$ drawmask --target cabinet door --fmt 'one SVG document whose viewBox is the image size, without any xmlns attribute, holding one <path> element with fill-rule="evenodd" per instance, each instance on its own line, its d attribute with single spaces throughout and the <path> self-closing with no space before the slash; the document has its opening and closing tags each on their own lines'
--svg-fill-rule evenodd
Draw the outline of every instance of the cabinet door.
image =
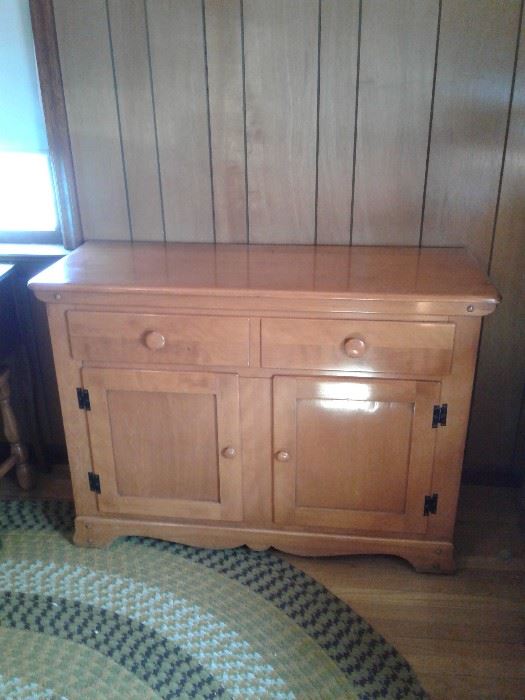
<svg viewBox="0 0 525 700">
<path fill-rule="evenodd" d="M 239 392 L 237 375 L 143 370 L 91 369 L 83 370 L 84 387 L 89 390 L 91 409 L 87 414 L 94 472 L 100 476 L 101 492 L 97 499 L 100 512 L 181 518 L 242 520 L 241 461 L 239 423 Z"/>
<path fill-rule="evenodd" d="M 342 379 L 278 377 L 274 379 L 274 497 L 275 519 L 278 524 L 348 529 L 421 533 L 425 531 L 428 519 L 423 514 L 425 496 L 430 492 L 436 429 L 432 429 L 433 405 L 439 400 L 440 383 L 394 380 Z"/>
</svg>

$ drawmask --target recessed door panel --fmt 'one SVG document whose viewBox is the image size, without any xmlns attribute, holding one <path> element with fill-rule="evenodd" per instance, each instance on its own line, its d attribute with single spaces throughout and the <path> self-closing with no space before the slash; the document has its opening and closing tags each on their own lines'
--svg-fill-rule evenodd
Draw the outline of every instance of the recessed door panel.
<svg viewBox="0 0 525 700">
<path fill-rule="evenodd" d="M 316 507 L 353 510 L 404 513 L 406 505 L 406 487 L 410 454 L 410 435 L 413 416 L 413 403 L 378 401 L 354 401 L 347 399 L 299 399 L 297 403 L 297 454 L 296 499 L 297 507 Z"/>
<path fill-rule="evenodd" d="M 186 394 L 111 390 L 107 395 L 108 408 L 110 417 L 117 492 L 122 496 L 184 499 L 219 503 L 219 475 L 216 395 L 210 394 Z"/>
<path fill-rule="evenodd" d="M 99 475 L 101 484 L 98 506 L 101 512 L 182 518 L 240 520 L 242 516 L 241 455 L 239 424 L 239 393 L 237 376 L 224 374 L 141 370 L 91 369 L 83 370 L 84 386 L 89 389 L 91 410 L 87 412 L 94 471 Z"/>
<path fill-rule="evenodd" d="M 427 519 L 423 514 L 424 497 L 430 492 L 435 436 L 432 426 L 433 406 L 439 399 L 439 384 L 435 382 L 278 377 L 274 379 L 274 486 L 275 520 L 282 524 L 349 529 L 386 530 L 404 532 L 425 532 Z"/>
</svg>

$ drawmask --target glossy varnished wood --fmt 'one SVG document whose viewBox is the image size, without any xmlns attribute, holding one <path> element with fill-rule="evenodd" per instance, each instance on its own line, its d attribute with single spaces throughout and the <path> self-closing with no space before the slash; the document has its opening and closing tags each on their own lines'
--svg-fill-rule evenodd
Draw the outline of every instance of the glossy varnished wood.
<svg viewBox="0 0 525 700">
<path fill-rule="evenodd" d="M 67 315 L 72 354 L 75 358 L 88 361 L 200 365 L 249 366 L 249 318 L 238 318 L 199 316 L 195 317 L 154 314 L 143 314 L 79 311 L 71 310 Z"/>
<path fill-rule="evenodd" d="M 323 369 L 418 375 L 431 375 L 442 376 L 450 371 L 455 329 L 454 324 L 419 323 L 384 321 L 344 321 L 288 319 L 262 319 L 261 339 L 262 366 L 270 368 L 290 368 Z"/>
<path fill-rule="evenodd" d="M 419 570 L 454 570 L 452 535 L 470 395 L 481 316 L 493 311 L 500 297 L 467 253 L 456 249 L 333 248 L 92 243 L 85 246 L 30 282 L 39 297 L 47 301 L 66 422 L 75 496 L 78 505 L 76 542 L 101 544 L 122 533 L 152 535 L 200 546 L 272 546 L 299 554 L 387 553 L 405 557 Z M 448 402 L 450 426 L 432 428 L 434 405 Z M 87 415 L 75 405 L 77 385 L 89 389 L 92 401 Z M 430 518 L 422 513 L 426 495 L 439 493 L 439 512 Z M 94 497 L 88 489 L 87 471 L 93 470 L 101 476 L 102 493 Z"/>
<path fill-rule="evenodd" d="M 391 311 L 390 303 L 413 303 L 421 313 L 429 312 L 450 313 L 456 311 L 476 315 L 490 312 L 500 297 L 470 254 L 462 249 L 433 249 L 374 247 L 352 247 L 187 245 L 129 244 L 89 242 L 33 279 L 30 285 L 40 298 L 46 301 L 67 301 L 65 294 L 87 292 L 94 301 L 97 294 L 119 294 L 119 303 L 127 295 L 148 299 L 151 295 L 168 294 L 174 304 L 181 295 L 209 297 L 234 296 L 237 307 L 257 302 L 260 297 L 274 297 L 304 304 L 304 298 L 337 302 L 381 302 L 376 308 Z M 62 295 L 59 300 L 52 296 L 57 293 Z"/>
<path fill-rule="evenodd" d="M 398 532 L 425 532 L 429 519 L 423 515 L 421 495 L 428 492 L 430 486 L 436 433 L 427 419 L 439 394 L 439 383 L 401 381 L 275 377 L 274 382 L 274 497 L 276 520 L 280 524 Z"/>
</svg>

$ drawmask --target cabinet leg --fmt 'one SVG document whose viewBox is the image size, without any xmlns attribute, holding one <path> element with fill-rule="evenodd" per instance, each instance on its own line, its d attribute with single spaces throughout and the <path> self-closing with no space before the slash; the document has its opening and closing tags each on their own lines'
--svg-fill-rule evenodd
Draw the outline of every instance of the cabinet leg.
<svg viewBox="0 0 525 700">
<path fill-rule="evenodd" d="M 418 573 L 451 574 L 456 571 L 453 546 L 448 544 L 447 546 L 440 546 L 423 553 L 412 553 L 409 555 L 403 555 L 412 565 Z"/>
<path fill-rule="evenodd" d="M 117 535 L 111 531 L 111 527 L 107 528 L 102 525 L 93 526 L 93 524 L 84 522 L 77 518 L 75 521 L 75 528 L 73 540 L 75 545 L 89 547 L 102 548 L 109 544 Z"/>
<path fill-rule="evenodd" d="M 18 424 L 10 403 L 9 370 L 5 368 L 0 371 L 0 412 L 2 419 L 5 435 L 11 447 L 11 457 L 6 461 L 11 461 L 16 468 L 16 474 L 19 485 L 22 489 L 27 490 L 31 489 L 35 483 L 35 476 L 33 467 L 28 463 L 28 453 L 27 449 L 20 439 Z"/>
</svg>

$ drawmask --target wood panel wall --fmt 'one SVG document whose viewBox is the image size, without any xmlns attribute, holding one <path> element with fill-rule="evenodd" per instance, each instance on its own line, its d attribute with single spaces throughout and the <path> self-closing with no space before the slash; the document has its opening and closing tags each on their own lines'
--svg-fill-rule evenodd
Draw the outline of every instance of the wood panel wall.
<svg viewBox="0 0 525 700">
<path fill-rule="evenodd" d="M 516 331 L 523 280 L 524 213 L 519 204 L 519 149 L 523 147 L 523 52 L 518 52 L 524 0 L 183 0 L 54 0 L 55 21 L 83 233 L 84 239 L 436 246 L 468 246 L 509 299 L 484 330 L 467 461 L 486 466 L 509 464 L 525 370 L 514 354 L 525 356 L 523 335 Z M 484 406 L 487 397 L 496 398 L 499 427 L 495 429 Z M 497 348 L 505 343 L 505 370 L 493 371 L 502 361 Z"/>
</svg>

